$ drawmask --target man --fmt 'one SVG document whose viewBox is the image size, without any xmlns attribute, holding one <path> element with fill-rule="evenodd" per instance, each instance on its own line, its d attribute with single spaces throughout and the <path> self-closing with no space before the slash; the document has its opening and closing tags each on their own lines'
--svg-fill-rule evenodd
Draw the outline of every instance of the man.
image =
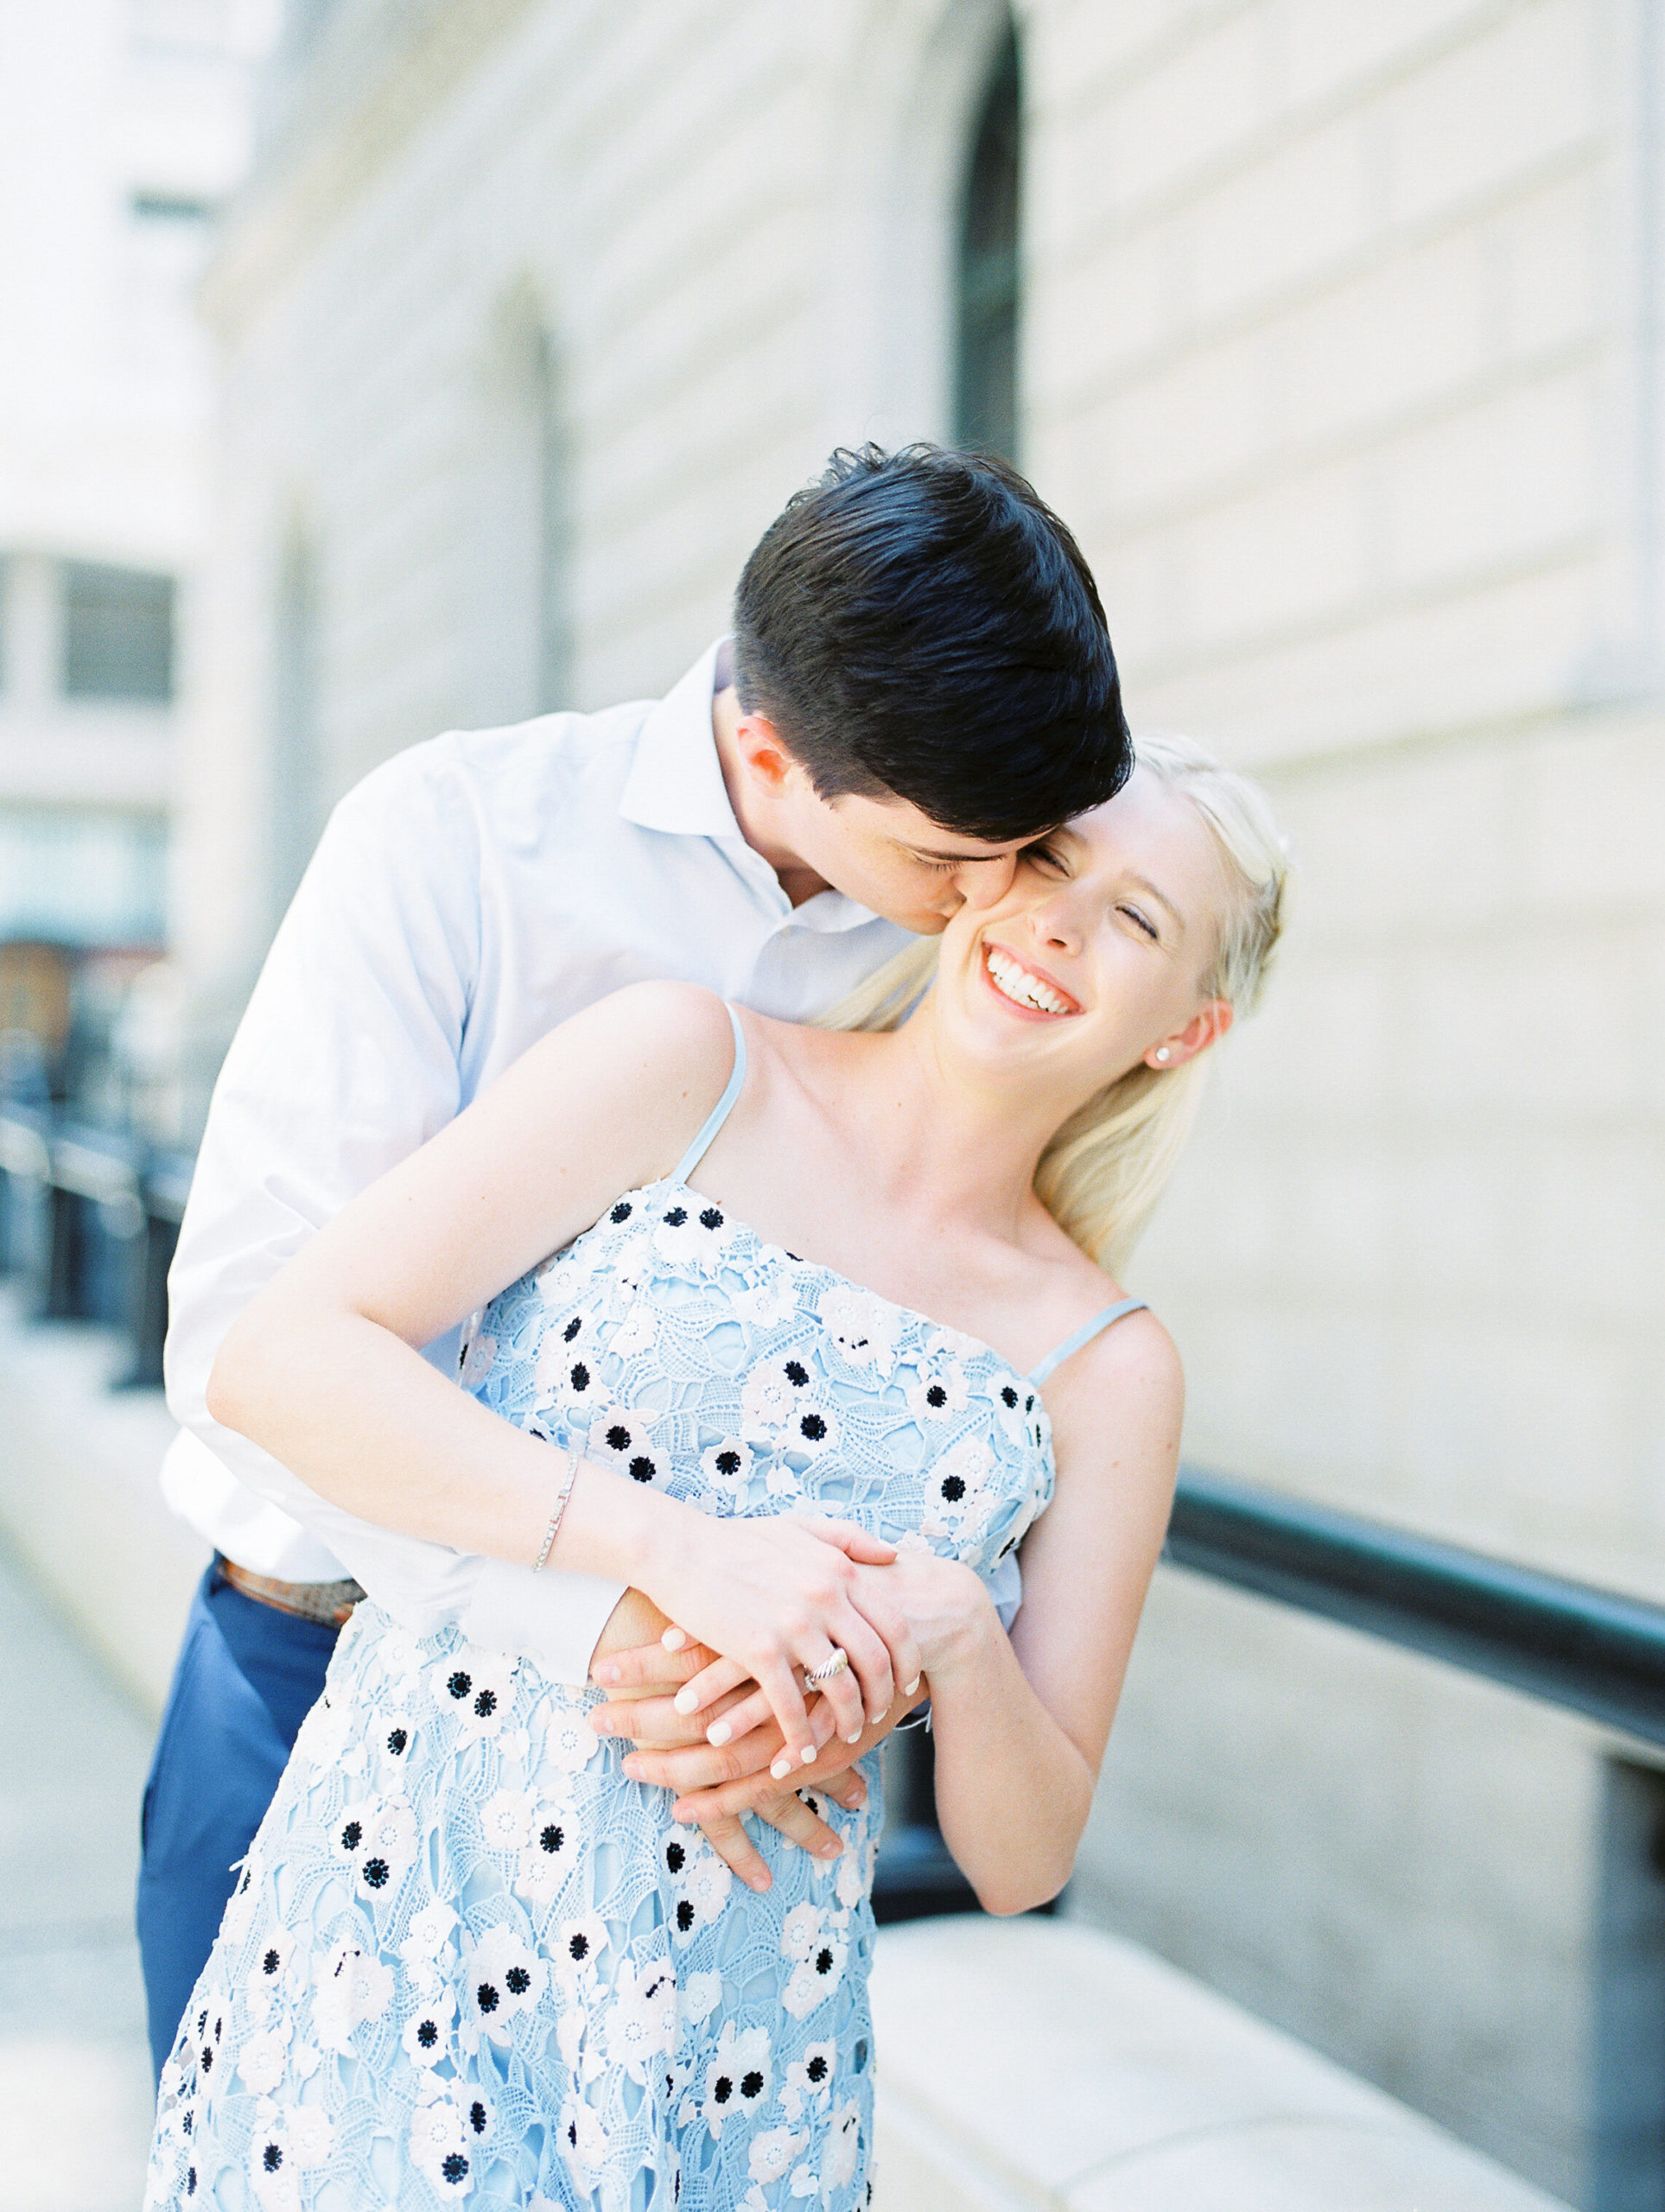
<svg viewBox="0 0 1665 2212">
<path fill-rule="evenodd" d="M 733 643 L 711 648 L 664 701 L 434 740 L 387 762 L 340 803 L 276 940 L 216 1086 L 171 1281 L 168 1401 L 182 1427 L 162 1477 L 169 1500 L 217 1548 L 192 1611 L 145 1796 L 139 1914 L 153 2049 L 160 2069 L 245 1853 L 323 1676 L 336 1632 L 362 1590 L 417 1633 L 453 1619 L 482 1645 L 531 1652 L 554 1679 L 582 1684 L 620 1586 L 401 1542 L 325 1503 L 255 1446 L 209 1419 L 203 1395 L 218 1344 L 252 1292 L 350 1198 L 442 1127 L 511 1061 L 569 1014 L 625 983 L 650 976 L 696 980 L 772 1015 L 804 1020 L 834 1003 L 919 933 L 936 933 L 962 902 L 1002 896 L 1021 846 L 1120 788 L 1131 764 L 1115 659 L 1095 584 L 1071 537 L 1022 480 L 1001 464 L 918 447 L 890 455 L 842 453 L 764 535 L 740 578 Z M 454 1372 L 454 1340 L 428 1356 Z M 780 1791 L 762 1772 L 753 1802 Z"/>
</svg>

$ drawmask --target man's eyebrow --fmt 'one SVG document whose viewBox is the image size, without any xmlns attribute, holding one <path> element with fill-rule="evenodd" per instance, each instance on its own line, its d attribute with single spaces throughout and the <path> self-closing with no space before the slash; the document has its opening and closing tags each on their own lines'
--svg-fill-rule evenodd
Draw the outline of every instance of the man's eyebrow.
<svg viewBox="0 0 1665 2212">
<path fill-rule="evenodd" d="M 952 862 L 957 865 L 985 864 L 1011 857 L 1007 854 L 963 853 L 911 844 L 907 849 L 916 857 L 931 861 Z"/>
</svg>

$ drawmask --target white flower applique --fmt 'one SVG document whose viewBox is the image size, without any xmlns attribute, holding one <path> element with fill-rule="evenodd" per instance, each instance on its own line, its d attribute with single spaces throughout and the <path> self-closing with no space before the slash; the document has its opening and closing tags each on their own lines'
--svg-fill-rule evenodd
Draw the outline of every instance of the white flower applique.
<svg viewBox="0 0 1665 2212">
<path fill-rule="evenodd" d="M 351 2051 L 353 2031 L 363 2024 L 382 2018 L 392 1999 L 393 1975 L 390 1967 L 349 1939 L 338 1943 L 331 1951 L 314 1958 L 313 2023 L 321 2047 L 341 2056 Z"/>
<path fill-rule="evenodd" d="M 651 1300 L 639 1294 L 631 1300 L 624 1316 L 613 1331 L 607 1345 L 608 1354 L 616 1360 L 632 1359 L 652 1351 L 658 1341 L 658 1323 Z"/>
<path fill-rule="evenodd" d="M 500 1853 L 518 1853 L 530 1840 L 536 1802 L 530 1790 L 499 1789 L 479 1807 L 481 1833 L 486 1849 Z"/>
<path fill-rule="evenodd" d="M 924 1535 L 958 1540 L 978 1529 L 985 1511 L 990 1480 L 995 1471 L 995 1458 L 985 1438 L 974 1434 L 962 1438 L 933 1464 L 925 1479 L 925 1510 L 919 1524 Z"/>
<path fill-rule="evenodd" d="M 588 1280 L 588 1273 L 567 1249 L 549 1256 L 532 1271 L 531 1281 L 544 1308 L 560 1311 L 578 1301 Z"/>
<path fill-rule="evenodd" d="M 965 1409 L 970 1395 L 964 1369 L 957 1360 L 939 1352 L 929 1353 L 920 1365 L 915 1381 L 906 1389 L 906 1402 L 916 1421 L 922 1424 L 939 1422 L 951 1419 Z"/>
<path fill-rule="evenodd" d="M 564 1923 L 549 1947 L 557 1985 L 570 1997 L 586 1994 L 596 1987 L 598 1961 L 608 1948 L 609 1940 L 606 1925 L 597 1914 L 583 1914 Z"/>
<path fill-rule="evenodd" d="M 534 1400 L 540 1408 L 594 1399 L 598 1386 L 594 1375 L 599 1338 L 595 1318 L 588 1308 L 580 1306 L 561 1322 L 550 1324 L 538 1341 L 534 1371 Z"/>
<path fill-rule="evenodd" d="M 670 1916 L 673 1937 L 680 1944 L 690 1942 L 701 1929 L 715 1922 L 728 1903 L 734 1879 L 732 1870 L 715 1852 L 698 1828 L 677 1828 L 663 1840 L 662 1853 L 677 1892 Z"/>
<path fill-rule="evenodd" d="M 674 2050 L 677 2026 L 676 1974 L 668 1961 L 638 1963 L 627 1958 L 622 1961 L 601 2015 L 601 2035 L 609 2063 L 622 2069 L 638 2083 L 645 2084 L 649 2066 L 660 2056 L 669 2056 Z"/>
<path fill-rule="evenodd" d="M 294 1971 L 295 1939 L 288 1931 L 280 1928 L 270 1930 L 258 1949 L 245 1981 L 251 2017 L 263 2024 L 282 2005 L 292 2000 L 297 1988 Z"/>
<path fill-rule="evenodd" d="M 481 1332 L 465 1337 L 461 1349 L 458 1381 L 464 1391 L 475 1392 L 490 1374 L 496 1359 L 498 1346 L 496 1338 Z"/>
<path fill-rule="evenodd" d="M 823 2158 L 822 2177 L 823 2188 L 828 2190 L 846 2187 L 854 2180 L 859 2161 L 861 2146 L 861 2126 L 859 2107 L 852 2099 L 839 2107 L 833 2117 L 830 2135 Z"/>
<path fill-rule="evenodd" d="M 836 2068 L 836 2048 L 835 2040 L 829 2039 L 807 2046 L 801 2058 L 788 2064 L 779 2100 L 788 2121 L 798 2122 L 806 2112 L 825 2109 L 829 2102 Z"/>
<path fill-rule="evenodd" d="M 460 2196 L 471 2190 L 473 2162 L 470 2151 L 467 2124 L 462 2107 L 450 2092 L 451 2088 L 429 2073 L 412 2118 L 409 2139 L 410 2162 L 441 2196 Z"/>
<path fill-rule="evenodd" d="M 327 1692 L 307 1713 L 296 1740 L 294 1757 L 317 1770 L 327 1770 L 340 1769 L 353 1733 L 353 1713 L 347 1700 L 333 1700 Z M 358 1765 L 362 1772 L 362 1752 Z"/>
<path fill-rule="evenodd" d="M 404 1767 L 413 1736 L 410 1713 L 402 1707 L 378 1707 L 372 1714 L 365 1738 L 370 1756 L 378 1764 L 383 1786 L 403 1790 Z"/>
<path fill-rule="evenodd" d="M 655 1248 L 665 1261 L 680 1265 L 709 1265 L 726 1252 L 734 1237 L 734 1229 L 720 1205 L 692 1191 L 674 1188 L 669 1191 L 652 1233 Z"/>
<path fill-rule="evenodd" d="M 553 1897 L 576 1859 L 577 1832 L 568 1804 L 546 1796 L 537 1806 L 530 1821 L 528 1839 L 520 1850 L 518 1871 L 518 1886 L 528 1897 L 543 1903 Z"/>
<path fill-rule="evenodd" d="M 565 1704 L 550 1701 L 545 1721 L 543 1745 L 543 1759 L 564 1773 L 575 1776 L 587 1767 L 601 1754 L 601 1742 L 590 1724 L 588 1707 L 575 1701 Z"/>
<path fill-rule="evenodd" d="M 848 1955 L 848 1937 L 842 1927 L 830 1924 L 836 1917 L 824 1908 L 805 1900 L 791 1909 L 782 1924 L 781 1952 L 793 1966 L 780 2001 L 794 2018 L 804 2018 L 839 1986 Z"/>
<path fill-rule="evenodd" d="M 246 2090 L 259 2097 L 270 2094 L 281 2084 L 287 2069 L 289 2037 L 285 2031 L 263 2027 L 245 2037 L 236 2056 L 236 2068 Z"/>
<path fill-rule="evenodd" d="M 345 1808 L 336 1818 L 331 1842 L 337 1858 L 352 1869 L 357 1893 L 367 1897 L 394 1895 L 403 1877 L 416 1864 L 418 1845 L 415 1812 L 403 1798 L 369 1798 L 359 1806 Z"/>
<path fill-rule="evenodd" d="M 810 2138 L 808 2132 L 795 2133 L 785 2126 L 759 2133 L 748 2145 L 748 2174 L 753 2183 L 766 2184 L 778 2181 L 788 2172 L 799 2152 L 807 2146 Z"/>
<path fill-rule="evenodd" d="M 887 1379 L 893 1366 L 900 1318 L 898 1310 L 872 1293 L 840 1280 L 829 1286 L 819 1300 L 817 1311 L 826 1332 L 845 1363 L 875 1381 Z"/>
<path fill-rule="evenodd" d="M 451 1988 L 442 1986 L 412 2012 L 401 2030 L 401 2044 L 414 2066 L 429 2070 L 450 2056 L 456 2021 L 456 2000 Z"/>
<path fill-rule="evenodd" d="M 709 1447 L 702 1453 L 701 1469 L 706 1484 L 720 1495 L 734 1500 L 743 1497 L 752 1479 L 753 1465 L 751 1448 L 740 1439 L 728 1437 Z"/>
<path fill-rule="evenodd" d="M 767 2028 L 759 2025 L 737 2032 L 733 2019 L 725 2021 L 715 2054 L 706 2068 L 704 2101 L 699 2111 L 713 2137 L 719 2136 L 724 2121 L 760 2110 L 767 2101 L 773 2071 Z"/>
<path fill-rule="evenodd" d="M 414 1987 L 426 1998 L 433 1998 L 442 1985 L 442 1954 L 448 1954 L 452 1937 L 459 1924 L 456 1913 L 442 1901 L 431 1900 L 410 1915 L 405 1939 L 397 1952 Z"/>
<path fill-rule="evenodd" d="M 615 1407 L 592 1425 L 589 1438 L 590 1451 L 602 1463 L 640 1484 L 663 1486 L 670 1467 L 670 1456 L 654 1442 L 651 1415 Z"/>
<path fill-rule="evenodd" d="M 300 2161 L 292 2152 L 287 2131 L 277 2125 L 257 2128 L 249 2152 L 249 2177 L 255 2200 L 264 2212 L 300 2212 Z"/>
<path fill-rule="evenodd" d="M 582 2098 L 572 2097 L 563 2107 L 560 2125 L 561 2138 L 568 2164 L 584 2184 L 606 2166 L 608 2156 L 608 2137 L 600 2115 Z"/>
<path fill-rule="evenodd" d="M 460 1645 L 429 1669 L 429 1681 L 435 1705 L 455 1718 L 461 1744 L 495 1737 L 500 1732 L 510 1706 L 518 1662 L 512 1656 L 470 1645 Z"/>
<path fill-rule="evenodd" d="M 535 2007 L 543 1988 L 546 1970 L 543 1961 L 513 1929 L 499 1923 L 466 1952 L 464 1963 L 465 2018 L 472 2032 L 500 2043 L 512 2039 L 515 2020 Z"/>
<path fill-rule="evenodd" d="M 794 1351 L 757 1363 L 747 1376 L 740 1389 L 741 1433 L 745 1440 L 772 1446 L 791 1421 L 799 1407 L 810 1402 L 810 1371 L 806 1361 Z"/>
<path fill-rule="evenodd" d="M 773 1330 L 793 1318 L 798 1309 L 798 1287 L 784 1268 L 770 1263 L 754 1271 L 754 1279 L 729 1293 L 729 1301 L 738 1319 L 749 1328 L 760 1332 Z"/>
</svg>

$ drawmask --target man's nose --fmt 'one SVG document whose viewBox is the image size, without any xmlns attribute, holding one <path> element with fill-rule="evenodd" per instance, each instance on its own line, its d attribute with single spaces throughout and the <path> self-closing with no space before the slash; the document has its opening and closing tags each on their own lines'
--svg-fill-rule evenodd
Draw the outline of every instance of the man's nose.
<svg viewBox="0 0 1665 2212">
<path fill-rule="evenodd" d="M 1007 894 L 1014 880 L 1017 861 L 1016 853 L 966 865 L 956 872 L 956 886 L 966 906 L 979 910 L 992 907 Z"/>
</svg>

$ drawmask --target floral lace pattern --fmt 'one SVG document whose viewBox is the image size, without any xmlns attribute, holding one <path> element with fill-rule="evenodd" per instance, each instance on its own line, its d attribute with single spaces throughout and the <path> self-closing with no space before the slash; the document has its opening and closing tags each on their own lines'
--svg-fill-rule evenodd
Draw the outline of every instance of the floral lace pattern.
<svg viewBox="0 0 1665 2212">
<path fill-rule="evenodd" d="M 860 1814 L 815 1801 L 847 1848 L 828 1864 L 755 1827 L 774 1885 L 760 1897 L 738 1884 L 698 1831 L 670 1821 L 669 1794 L 632 1783 L 587 1719 L 599 1696 L 550 1683 L 531 1662 L 469 1644 L 452 1628 L 417 1640 L 367 1602 L 352 1618 L 250 1855 L 164 2072 L 145 2205 L 170 2212 L 394 2212 L 454 2202 L 536 2212 L 850 2212 L 870 2199 L 872 2038 L 866 1987 L 874 1930 L 868 1897 L 882 1810 L 875 1758 Z M 1034 1388 L 988 1349 L 766 1243 L 686 1185 L 666 1181 L 625 1194 L 596 1225 L 485 1308 L 465 1338 L 463 1384 L 505 1418 L 719 1515 L 824 1511 L 992 1573 L 1051 1496 L 1051 1437 Z"/>
</svg>

